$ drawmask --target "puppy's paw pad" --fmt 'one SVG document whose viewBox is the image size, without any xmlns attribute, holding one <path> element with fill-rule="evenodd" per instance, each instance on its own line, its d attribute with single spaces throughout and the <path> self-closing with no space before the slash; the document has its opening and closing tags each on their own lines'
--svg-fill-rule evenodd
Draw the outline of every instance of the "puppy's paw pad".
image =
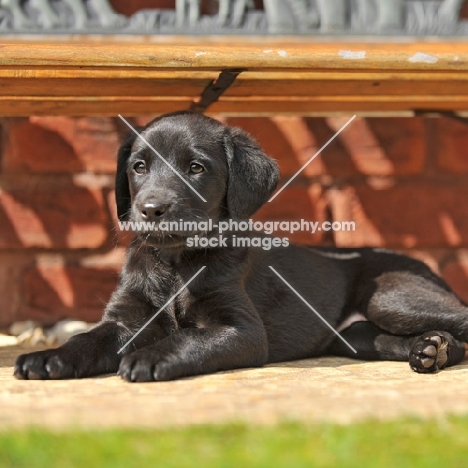
<svg viewBox="0 0 468 468">
<path fill-rule="evenodd" d="M 443 335 L 436 332 L 430 332 L 432 333 L 427 333 L 419 338 L 414 345 L 409 357 L 409 362 L 411 367 L 415 372 L 422 373 L 433 373 L 444 368 L 448 361 L 448 340 Z"/>
</svg>

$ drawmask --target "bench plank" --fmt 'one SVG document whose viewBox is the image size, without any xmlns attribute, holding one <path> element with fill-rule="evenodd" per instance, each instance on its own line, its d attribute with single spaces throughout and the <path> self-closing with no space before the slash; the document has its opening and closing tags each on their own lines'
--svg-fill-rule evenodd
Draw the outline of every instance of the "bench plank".
<svg viewBox="0 0 468 468">
<path fill-rule="evenodd" d="M 442 42 L 361 42 L 335 41 L 303 37 L 287 38 L 209 38 L 163 37 L 149 39 L 121 37 L 117 38 L 93 38 L 65 41 L 43 41 L 9 40 L 0 45 L 0 116 L 55 115 L 124 115 L 151 114 L 187 109 L 201 94 L 206 86 L 224 69 L 244 69 L 233 85 L 207 112 L 228 115 L 266 115 L 277 114 L 312 115 L 324 113 L 369 113 L 382 112 L 397 113 L 428 109 L 468 111 L 468 42 L 449 40 Z"/>
</svg>

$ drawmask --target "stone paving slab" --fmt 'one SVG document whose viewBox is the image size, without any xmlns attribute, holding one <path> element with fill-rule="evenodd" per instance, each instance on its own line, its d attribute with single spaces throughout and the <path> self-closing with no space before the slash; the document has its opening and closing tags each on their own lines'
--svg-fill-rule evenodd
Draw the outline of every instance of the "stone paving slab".
<svg viewBox="0 0 468 468">
<path fill-rule="evenodd" d="M 387 362 L 364 362 L 341 358 L 321 358 L 270 365 L 263 368 L 232 371 L 169 382 L 138 384 L 126 383 L 116 376 L 60 381 L 18 381 L 12 377 L 12 367 L 16 356 L 32 349 L 12 346 L 0 348 L 0 428 L 23 427 L 31 424 L 55 428 L 76 427 L 161 427 L 205 423 L 240 422 L 267 424 L 288 420 L 312 423 L 326 421 L 346 424 L 366 419 L 390 419 L 405 415 L 425 417 L 453 414 L 468 414 L 468 361 L 435 375 L 420 375 L 411 371 L 407 363 Z"/>
</svg>

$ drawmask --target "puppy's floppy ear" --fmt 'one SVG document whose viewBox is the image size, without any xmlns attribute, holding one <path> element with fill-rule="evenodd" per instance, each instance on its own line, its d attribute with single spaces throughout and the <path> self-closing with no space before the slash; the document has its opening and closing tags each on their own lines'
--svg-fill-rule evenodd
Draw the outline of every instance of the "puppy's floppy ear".
<svg viewBox="0 0 468 468">
<path fill-rule="evenodd" d="M 268 157 L 254 140 L 245 132 L 238 128 L 231 128 L 225 134 L 224 140 L 228 166 L 227 206 L 230 218 L 235 219 L 247 219 L 265 203 L 277 185 L 279 177 L 279 171 L 276 161 Z"/>
<path fill-rule="evenodd" d="M 131 207 L 131 198 L 127 173 L 127 161 L 131 153 L 131 149 L 136 138 L 137 138 L 136 134 L 132 132 L 133 133 L 128 134 L 127 138 L 121 146 L 118 152 L 117 169 L 115 183 L 115 195 L 117 207 L 117 212 L 119 220 L 124 221 L 128 219 Z"/>
</svg>

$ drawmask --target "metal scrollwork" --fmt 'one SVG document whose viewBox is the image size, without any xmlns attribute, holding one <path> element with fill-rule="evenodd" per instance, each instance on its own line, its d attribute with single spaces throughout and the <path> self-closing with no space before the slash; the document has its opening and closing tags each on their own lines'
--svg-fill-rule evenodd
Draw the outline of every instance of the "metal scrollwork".
<svg viewBox="0 0 468 468">
<path fill-rule="evenodd" d="M 176 0 L 176 9 L 152 9 L 142 10 L 129 17 L 119 14 L 113 9 L 109 0 L 0 0 L 0 33 L 76 33 L 91 34 L 95 33 L 152 34 L 221 34 L 333 34 L 446 35 L 468 35 L 467 22 L 459 18 L 465 0 L 264 0 L 264 11 L 256 10 L 254 0 L 218 0 L 218 12 L 213 15 L 202 15 L 201 0 Z"/>
</svg>

